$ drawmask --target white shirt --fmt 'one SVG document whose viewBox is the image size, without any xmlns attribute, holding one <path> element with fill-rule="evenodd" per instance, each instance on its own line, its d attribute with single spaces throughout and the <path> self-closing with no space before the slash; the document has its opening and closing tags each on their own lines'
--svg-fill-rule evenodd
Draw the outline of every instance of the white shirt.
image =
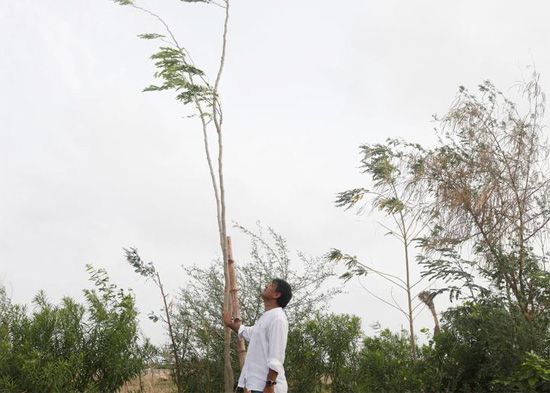
<svg viewBox="0 0 550 393">
<path fill-rule="evenodd" d="M 245 339 L 249 344 L 245 362 L 239 378 L 238 386 L 244 388 L 251 390 L 263 391 L 265 386 L 269 369 L 278 372 L 275 388 L 275 393 L 287 393 L 288 389 L 283 365 L 285 357 L 285 351 L 287 342 L 288 328 L 288 323 L 286 315 L 281 307 L 278 307 L 267 311 L 259 318 L 255 325 L 250 327 L 241 325 L 238 332 L 239 336 Z"/>
</svg>

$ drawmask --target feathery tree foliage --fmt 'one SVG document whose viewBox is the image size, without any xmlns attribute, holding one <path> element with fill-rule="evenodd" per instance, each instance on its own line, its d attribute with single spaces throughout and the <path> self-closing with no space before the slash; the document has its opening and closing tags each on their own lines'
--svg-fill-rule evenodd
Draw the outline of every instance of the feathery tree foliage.
<svg viewBox="0 0 550 393">
<path fill-rule="evenodd" d="M 529 322 L 550 311 L 550 274 L 547 269 L 547 247 L 550 216 L 550 181 L 548 161 L 549 147 L 544 139 L 542 121 L 544 110 L 545 97 L 540 86 L 538 73 L 523 86 L 522 92 L 526 102 L 521 106 L 516 105 L 488 81 L 480 85 L 478 96 L 461 87 L 457 98 L 450 111 L 441 118 L 440 145 L 415 158 L 411 185 L 418 194 L 428 195 L 430 199 L 431 231 L 421 242 L 424 254 L 420 259 L 425 268 L 425 275 L 431 278 L 460 278 L 472 295 L 476 291 L 486 295 L 490 290 L 502 294 L 519 309 Z M 475 268 L 473 274 L 465 268 Z M 475 280 L 476 275 L 484 280 Z"/>
</svg>

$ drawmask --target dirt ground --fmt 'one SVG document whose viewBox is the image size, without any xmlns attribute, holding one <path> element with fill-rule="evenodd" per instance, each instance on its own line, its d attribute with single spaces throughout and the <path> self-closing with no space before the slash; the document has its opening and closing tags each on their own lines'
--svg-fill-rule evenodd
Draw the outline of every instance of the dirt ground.
<svg viewBox="0 0 550 393">
<path fill-rule="evenodd" d="M 159 369 L 150 369 L 141 375 L 141 381 L 143 388 L 142 392 L 147 393 L 172 393 L 176 392 L 176 388 L 171 379 L 169 370 Z M 119 393 L 140 393 L 140 378 L 135 378 L 135 379 L 125 384 Z"/>
</svg>

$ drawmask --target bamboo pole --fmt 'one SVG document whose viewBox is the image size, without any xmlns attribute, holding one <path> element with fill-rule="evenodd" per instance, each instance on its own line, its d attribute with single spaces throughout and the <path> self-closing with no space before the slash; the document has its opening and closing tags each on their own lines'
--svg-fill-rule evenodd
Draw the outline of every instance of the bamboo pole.
<svg viewBox="0 0 550 393">
<path fill-rule="evenodd" d="M 240 305 L 238 299 L 238 290 L 237 283 L 235 266 L 235 262 L 233 258 L 232 249 L 232 245 L 231 238 L 227 235 L 227 245 L 228 265 L 230 285 L 230 290 L 233 318 L 241 320 Z M 243 339 L 237 336 L 237 341 L 236 343 L 240 366 L 242 370 L 246 356 L 246 347 Z"/>
</svg>

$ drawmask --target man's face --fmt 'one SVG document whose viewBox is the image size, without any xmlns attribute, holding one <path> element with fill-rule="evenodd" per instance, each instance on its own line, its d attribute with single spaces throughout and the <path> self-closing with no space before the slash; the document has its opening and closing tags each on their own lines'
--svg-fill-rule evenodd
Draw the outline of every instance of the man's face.
<svg viewBox="0 0 550 393">
<path fill-rule="evenodd" d="M 272 282 L 269 282 L 265 287 L 261 294 L 262 298 L 266 300 L 271 299 L 276 299 L 281 296 L 279 292 L 277 292 L 277 287 L 276 283 Z"/>
</svg>

